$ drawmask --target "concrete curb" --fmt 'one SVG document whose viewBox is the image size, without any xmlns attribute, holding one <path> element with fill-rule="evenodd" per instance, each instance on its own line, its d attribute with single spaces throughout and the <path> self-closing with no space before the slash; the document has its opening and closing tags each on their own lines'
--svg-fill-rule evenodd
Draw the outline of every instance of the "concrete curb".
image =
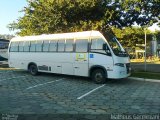
<svg viewBox="0 0 160 120">
<path fill-rule="evenodd" d="M 150 82 L 159 82 L 160 84 L 160 80 L 154 79 L 147 79 L 143 78 L 131 77 L 127 77 L 130 79 L 139 81 Z"/>
</svg>

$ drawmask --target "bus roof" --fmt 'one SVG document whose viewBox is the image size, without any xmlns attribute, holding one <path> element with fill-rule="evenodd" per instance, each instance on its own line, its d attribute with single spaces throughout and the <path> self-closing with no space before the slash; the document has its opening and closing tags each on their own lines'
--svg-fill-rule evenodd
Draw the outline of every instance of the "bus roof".
<svg viewBox="0 0 160 120">
<path fill-rule="evenodd" d="M 20 41 L 31 40 L 29 41 L 36 40 L 50 40 L 59 39 L 63 39 L 78 38 L 83 38 L 92 36 L 93 37 L 103 37 L 103 35 L 98 31 L 84 31 L 82 32 L 78 32 L 66 33 L 52 34 L 45 34 L 33 36 L 16 37 L 12 38 L 11 41 Z"/>
</svg>

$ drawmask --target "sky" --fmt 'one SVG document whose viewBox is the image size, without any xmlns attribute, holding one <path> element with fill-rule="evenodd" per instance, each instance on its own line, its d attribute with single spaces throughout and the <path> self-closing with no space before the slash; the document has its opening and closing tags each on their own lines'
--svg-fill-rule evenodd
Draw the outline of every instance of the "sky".
<svg viewBox="0 0 160 120">
<path fill-rule="evenodd" d="M 9 31 L 9 29 L 7 27 L 8 24 L 12 23 L 12 22 L 17 20 L 19 17 L 23 16 L 24 13 L 22 12 L 18 12 L 21 11 L 26 5 L 27 7 L 27 3 L 26 0 L 1 0 L 0 5 L 1 5 L 0 8 L 0 34 L 10 34 L 14 35 L 15 33 L 15 31 Z M 160 29 L 156 24 L 154 25 L 149 29 L 151 30 L 155 30 L 155 28 L 158 30 L 160 30 Z"/>
<path fill-rule="evenodd" d="M 160 30 L 160 26 L 159 28 L 157 24 L 159 23 L 156 23 L 154 24 L 150 27 L 148 29 L 152 31 L 158 30 L 159 32 Z"/>
<path fill-rule="evenodd" d="M 13 34 L 16 32 L 10 31 L 9 30 L 7 27 L 8 24 L 12 23 L 12 22 L 17 20 L 19 17 L 23 16 L 24 13 L 22 12 L 18 12 L 21 11 L 26 5 L 27 7 L 27 3 L 26 0 L 1 0 L 0 3 L 0 34 Z"/>
</svg>

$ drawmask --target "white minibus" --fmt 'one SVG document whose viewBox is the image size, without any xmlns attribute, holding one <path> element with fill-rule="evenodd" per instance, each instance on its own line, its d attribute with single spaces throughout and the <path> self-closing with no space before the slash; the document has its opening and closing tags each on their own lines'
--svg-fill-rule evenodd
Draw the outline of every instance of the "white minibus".
<svg viewBox="0 0 160 120">
<path fill-rule="evenodd" d="M 8 57 L 9 67 L 12 67 L 27 70 L 33 75 L 37 75 L 39 71 L 40 72 L 44 72 L 62 74 L 81 76 L 91 77 L 94 82 L 99 83 L 104 83 L 107 78 L 116 79 L 125 78 L 130 75 L 130 62 L 129 57 L 115 36 L 108 32 L 104 37 L 99 31 L 85 31 L 83 32 L 64 33 L 58 34 L 54 34 L 42 35 L 32 36 L 16 37 L 11 40 L 9 46 L 8 53 Z"/>
</svg>

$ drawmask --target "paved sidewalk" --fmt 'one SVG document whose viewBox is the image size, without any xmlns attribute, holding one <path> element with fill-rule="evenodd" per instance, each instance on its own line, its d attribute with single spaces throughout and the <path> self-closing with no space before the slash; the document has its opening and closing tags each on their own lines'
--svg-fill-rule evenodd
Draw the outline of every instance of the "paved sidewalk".
<svg viewBox="0 0 160 120">
<path fill-rule="evenodd" d="M 145 81 L 152 82 L 156 82 L 160 83 L 160 80 L 156 79 L 149 79 L 143 78 L 133 77 L 129 77 L 129 79 L 141 81 Z"/>
</svg>

